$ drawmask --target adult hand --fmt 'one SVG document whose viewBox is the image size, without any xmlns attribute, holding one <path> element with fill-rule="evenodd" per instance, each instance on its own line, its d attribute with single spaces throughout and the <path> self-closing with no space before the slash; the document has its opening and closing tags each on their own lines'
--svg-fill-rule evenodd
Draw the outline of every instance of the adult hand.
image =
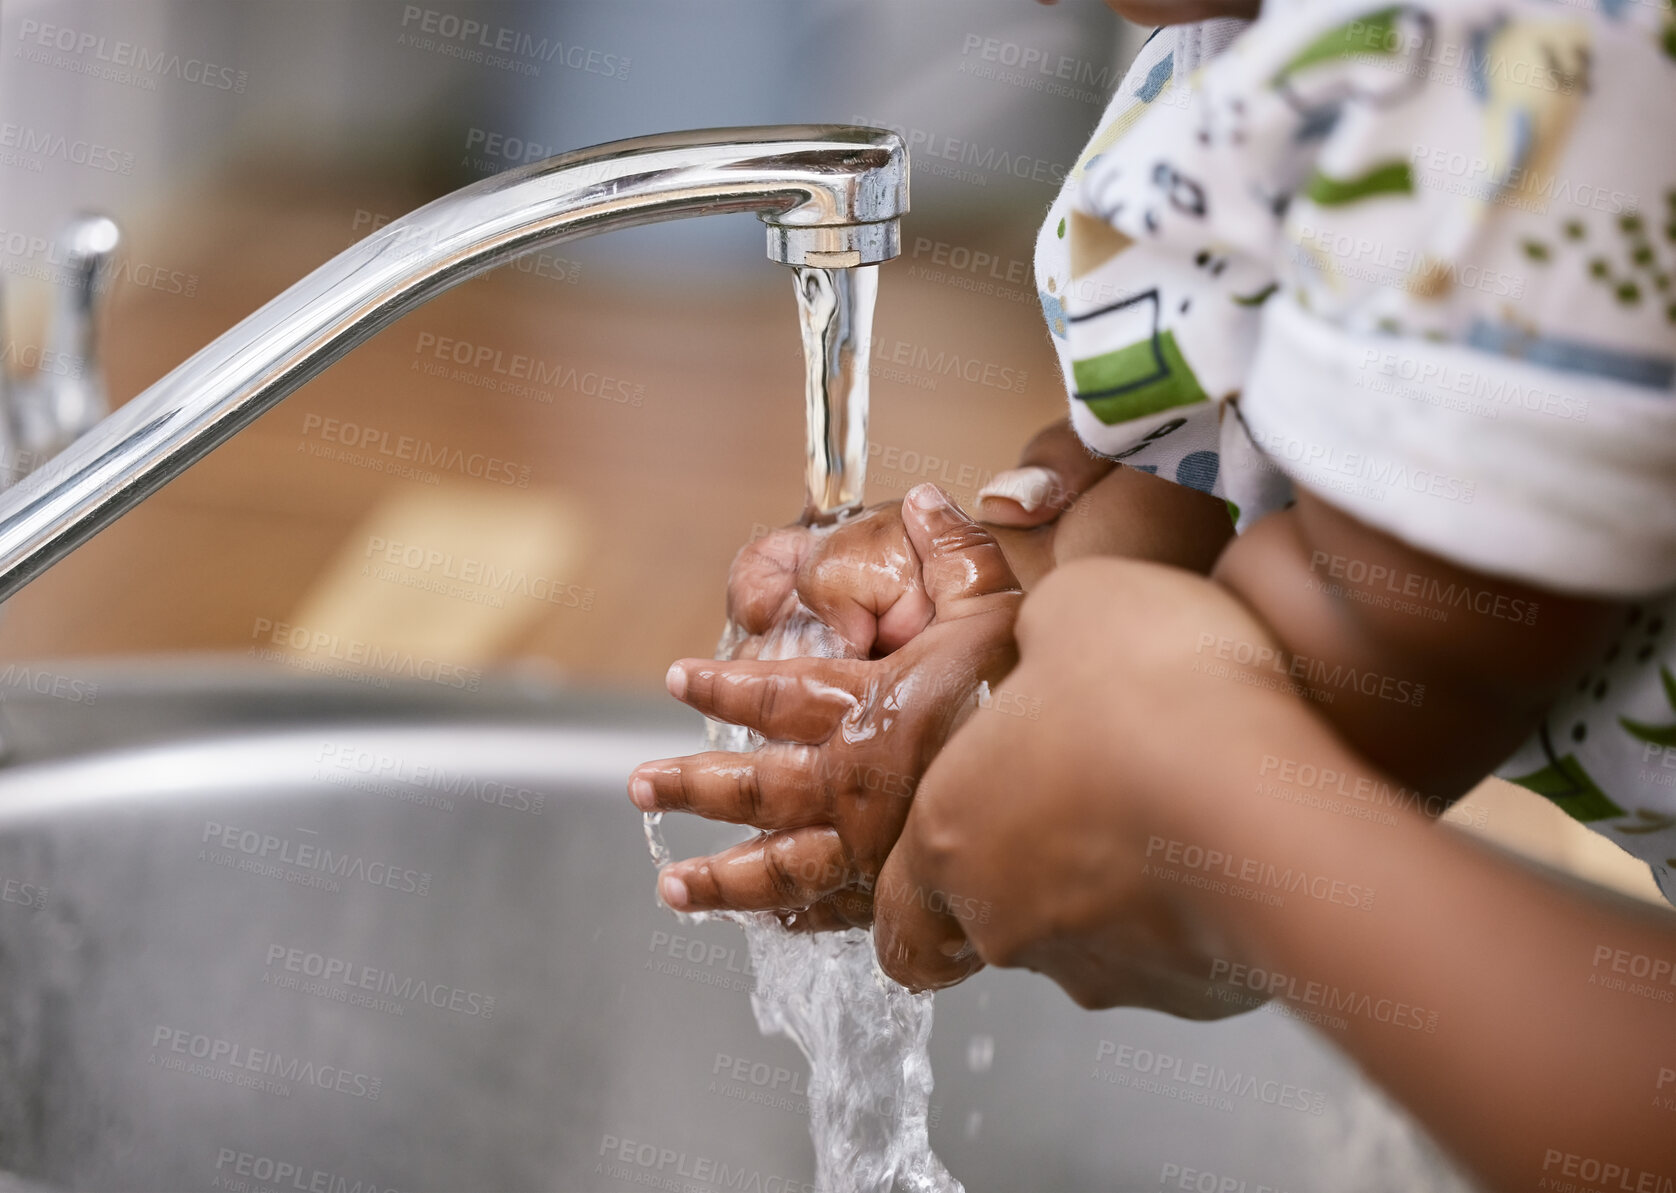
<svg viewBox="0 0 1676 1193">
<path fill-rule="evenodd" d="M 1207 982 L 1212 957 L 1229 957 L 1230 947 L 1191 886 L 1161 875 L 1159 842 L 1212 839 L 1237 852 L 1237 821 L 1216 804 L 1218 793 L 1249 791 L 1250 777 L 1237 769 L 1251 747 L 1279 737 L 1282 718 L 1308 717 L 1291 697 L 1211 676 L 1195 666 L 1195 645 L 1208 630 L 1261 644 L 1269 639 L 1260 624 L 1211 582 L 1174 569 L 1130 561 L 1084 560 L 1058 569 L 1025 602 L 1016 628 L 1020 662 L 1006 680 L 1006 693 L 960 728 L 928 770 L 898 842 L 881 872 L 876 894 L 875 938 L 880 964 L 894 979 L 918 990 L 953 985 L 985 964 L 1026 967 L 1049 975 L 1083 1006 L 1142 1005 L 1197 1019 L 1248 1010 L 1252 996 Z M 1018 709 L 1041 709 L 1038 720 L 1016 714 Z"/>
</svg>

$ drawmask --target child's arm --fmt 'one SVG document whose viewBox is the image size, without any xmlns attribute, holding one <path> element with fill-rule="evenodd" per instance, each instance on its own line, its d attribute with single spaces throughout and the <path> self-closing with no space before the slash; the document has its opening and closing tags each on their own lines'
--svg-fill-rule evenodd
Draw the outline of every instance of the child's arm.
<svg viewBox="0 0 1676 1193">
<path fill-rule="evenodd" d="M 1676 961 L 1676 918 L 1540 872 L 1396 805 L 1389 821 L 1363 818 L 1355 791 L 1400 789 L 1400 780 L 1348 746 L 1312 703 L 1276 685 L 1266 664 L 1210 658 L 1205 639 L 1280 649 L 1266 626 L 1222 586 L 1171 570 L 1120 561 L 1086 561 L 1060 570 L 1026 601 L 1018 624 L 1020 660 L 1006 687 L 1044 711 L 1034 723 L 984 709 L 956 734 L 928 770 L 899 842 L 879 878 L 875 934 L 882 966 L 913 987 L 949 984 L 984 962 L 1032 968 L 1056 980 L 1083 1006 L 1143 1005 L 1201 1017 L 1279 997 L 1322 1028 L 1497 1189 L 1535 1189 L 1541 1177 L 1575 1181 L 1584 1161 L 1628 1188 L 1660 1188 L 1676 1175 L 1676 1138 L 1668 1100 L 1676 1089 L 1676 1007 L 1669 963 Z"/>
<path fill-rule="evenodd" d="M 1622 614 L 1616 605 L 1562 595 L 1468 570 L 1423 552 L 1358 521 L 1305 491 L 1292 508 L 1265 519 L 1226 549 L 1212 576 L 1265 624 L 1285 654 L 1266 665 L 1275 679 L 1296 685 L 1347 744 L 1408 785 L 1451 801 L 1474 786 L 1528 736 L 1554 697 L 1598 656 Z M 1218 642 L 1202 647 L 1206 659 L 1222 659 L 1240 647 Z"/>
</svg>

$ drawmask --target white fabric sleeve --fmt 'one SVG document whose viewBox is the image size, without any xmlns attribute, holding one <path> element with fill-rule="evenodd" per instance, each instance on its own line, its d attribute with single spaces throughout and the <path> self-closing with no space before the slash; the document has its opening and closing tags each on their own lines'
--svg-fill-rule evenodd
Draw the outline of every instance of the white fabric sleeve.
<svg viewBox="0 0 1676 1193">
<path fill-rule="evenodd" d="M 1461 565 L 1563 591 L 1618 597 L 1652 595 L 1676 584 L 1676 177 L 1670 153 L 1625 151 L 1632 143 L 1659 144 L 1676 81 L 1657 12 L 1639 5 L 1609 11 L 1520 0 L 1469 0 L 1438 6 L 1328 0 L 1266 13 L 1176 101 L 1155 103 L 1112 151 L 1087 164 L 1070 222 L 1073 279 L 1066 293 L 1076 428 L 1096 450 L 1115 455 L 1198 404 L 1238 402 L 1238 420 L 1223 414 L 1223 437 L 1241 426 L 1267 466 L 1376 527 Z"/>
</svg>

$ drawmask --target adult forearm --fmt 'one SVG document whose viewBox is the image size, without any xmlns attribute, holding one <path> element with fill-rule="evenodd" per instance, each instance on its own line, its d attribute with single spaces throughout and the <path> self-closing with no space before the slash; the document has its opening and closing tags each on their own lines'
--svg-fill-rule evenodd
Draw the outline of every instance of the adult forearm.
<svg viewBox="0 0 1676 1193">
<path fill-rule="evenodd" d="M 1263 743 L 1238 764 L 1253 774 L 1286 772 L 1311 800 L 1227 800 L 1228 825 L 1184 827 L 1184 837 L 1227 833 L 1228 852 L 1261 865 L 1329 880 L 1325 899 L 1303 889 L 1279 906 L 1205 891 L 1190 895 L 1240 943 L 1239 957 L 1213 962 L 1211 976 L 1252 993 L 1270 993 L 1320 1028 L 1421 1119 L 1439 1139 L 1500 1190 L 1577 1187 L 1667 1189 L 1676 1174 L 1676 916 L 1544 872 L 1406 811 L 1393 824 L 1359 818 L 1344 792 L 1360 782 L 1395 784 L 1322 730 L 1305 740 Z M 1356 885 L 1355 899 L 1332 899 L 1332 880 Z M 1326 771 L 1349 777 L 1347 782 L 1309 783 Z"/>
</svg>

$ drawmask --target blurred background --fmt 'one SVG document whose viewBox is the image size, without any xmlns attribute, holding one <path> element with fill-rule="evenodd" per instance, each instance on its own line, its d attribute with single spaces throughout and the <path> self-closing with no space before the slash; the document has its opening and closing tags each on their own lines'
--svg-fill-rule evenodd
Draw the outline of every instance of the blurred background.
<svg viewBox="0 0 1676 1193">
<path fill-rule="evenodd" d="M 4 116 L 18 146 L 60 135 L 107 152 L 13 152 L 3 165 L 10 336 L 38 344 L 55 280 L 44 244 L 71 210 L 110 211 L 128 235 L 105 322 L 108 383 L 117 400 L 133 394 L 351 241 L 433 197 L 505 168 L 604 140 L 691 127 L 806 121 L 885 122 L 942 150 L 969 141 L 990 166 L 916 170 L 904 259 L 884 271 L 877 350 L 903 361 L 875 377 L 872 498 L 897 497 L 919 479 L 942 480 L 965 501 L 1064 402 L 1029 269 L 1035 227 L 1109 94 L 1134 31 L 1097 3 L 894 3 L 881 0 L 715 3 L 492 0 L 450 6 L 341 0 L 51 0 L 5 6 Z M 744 216 L 672 224 L 569 245 L 460 288 L 375 338 L 17 600 L 0 630 L 0 651 L 65 655 L 247 649 L 259 619 L 422 642 L 467 665 L 521 662 L 615 684 L 653 683 L 673 657 L 713 647 L 729 558 L 756 531 L 792 520 L 801 508 L 801 369 L 790 273 L 764 259 L 760 223 Z M 482 557 L 589 593 L 566 604 L 476 591 L 440 595 L 361 575 L 374 537 Z M 456 473 L 398 477 L 377 471 L 379 453 L 341 450 L 404 437 L 505 460 L 512 485 Z M 1073 58 L 1087 81 L 1060 97 L 972 76 L 1002 46 Z M 119 42 L 178 55 L 198 72 L 111 68 Z M 989 385 L 963 380 L 969 359 L 992 365 Z M 65 54 L 86 33 L 103 42 Z"/>
<path fill-rule="evenodd" d="M 745 994 L 751 964 L 732 925 L 680 926 L 655 904 L 639 825 L 619 786 L 631 762 L 697 747 L 697 722 L 662 694 L 669 661 L 714 651 L 734 551 L 802 509 L 803 371 L 790 274 L 765 259 L 760 223 L 746 216 L 687 221 L 560 246 L 458 287 L 377 335 L 6 603 L 0 635 L 0 819 L 33 806 L 41 820 L 0 833 L 0 1168 L 69 1188 L 723 1188 L 675 1181 L 661 1156 L 743 1158 L 757 1184 L 809 1171 L 805 1068 L 786 1040 L 760 1038 Z M 889 501 L 929 479 L 966 504 L 1066 402 L 1030 265 L 1036 228 L 1145 34 L 1090 0 L 398 0 L 0 0 L 0 360 L 15 373 L 53 367 L 48 324 L 69 276 L 53 236 L 74 211 L 108 212 L 126 237 L 100 312 L 104 382 L 120 404 L 361 236 L 441 194 L 513 166 L 611 139 L 696 127 L 813 121 L 888 125 L 909 139 L 915 164 L 901 259 L 882 267 L 874 355 L 868 498 Z M 1138 1010 L 1086 1015 L 1034 974 L 992 972 L 938 997 L 932 1139 L 972 1189 L 1189 1188 L 1184 1170 L 1295 1193 L 1459 1188 L 1444 1164 L 1320 1034 L 1277 1014 L 1195 1025 Z M 1526 791 L 1489 780 L 1448 819 L 1554 865 L 1658 902 L 1646 869 Z M 216 1039 L 378 1078 L 381 1101 L 303 1086 L 280 1097 L 177 1067 L 169 1042 Z M 403 865 L 426 889 L 321 891 L 310 868 L 254 867 L 230 845 L 241 832 Z M 492 1003 L 495 1017 L 433 1006 L 348 1004 L 342 983 L 298 984 L 291 958 L 351 960 Z M 298 637 L 423 659 L 484 679 L 481 694 L 378 673 Z M 1303 1111 L 1253 1097 L 1213 1099 L 1168 1073 L 1184 1064 L 1304 1090 Z M 518 755 L 507 728 L 552 734 L 559 746 Z M 411 466 L 415 444 L 444 467 Z"/>
<path fill-rule="evenodd" d="M 883 268 L 876 337 L 868 498 L 886 501 L 930 479 L 964 502 L 1063 406 L 1063 391 L 1032 283 L 1032 242 L 1038 223 L 1144 34 L 1092 0 L 1042 6 L 1030 0 L 471 0 L 8 0 L 0 10 L 0 269 L 6 290 L 6 358 L 14 368 L 40 361 L 48 314 L 66 276 L 51 239 L 69 213 L 90 208 L 116 216 L 127 238 L 102 314 L 105 377 L 114 402 L 134 394 L 349 243 L 433 197 L 511 166 L 609 139 L 691 127 L 802 121 L 884 123 L 909 137 L 917 157 L 902 259 Z M 0 623 L 0 656 L 14 660 L 211 655 L 306 671 L 319 663 L 288 650 L 285 627 L 412 652 L 467 668 L 501 668 L 651 693 L 672 657 L 710 653 L 722 620 L 726 567 L 741 543 L 795 517 L 801 500 L 801 363 L 789 275 L 763 258 L 759 223 L 745 216 L 682 222 L 565 245 L 460 287 L 380 334 L 11 600 Z M 1493 782 L 1477 793 L 1468 823 L 1554 862 L 1655 898 L 1643 869 L 1537 800 Z M 400 467 L 404 440 L 467 461 L 443 471 Z"/>
</svg>

